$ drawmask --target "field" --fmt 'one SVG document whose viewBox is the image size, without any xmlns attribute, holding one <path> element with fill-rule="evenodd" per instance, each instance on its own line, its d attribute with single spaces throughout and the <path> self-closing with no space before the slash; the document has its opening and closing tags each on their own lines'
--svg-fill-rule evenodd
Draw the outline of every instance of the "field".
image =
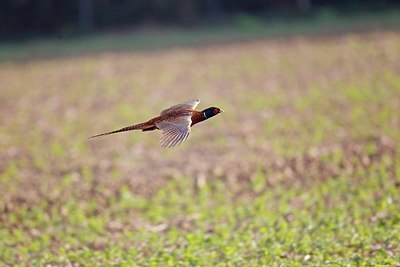
<svg viewBox="0 0 400 267">
<path fill-rule="evenodd" d="M 400 35 L 396 31 L 383 30 L 372 32 L 271 38 L 189 47 L 181 47 L 148 51 L 123 51 L 18 61 L 9 60 L 0 63 L 0 266 L 400 266 L 400 153 Z M 189 140 L 174 149 L 162 149 L 158 143 L 160 132 L 134 132 L 87 140 L 89 136 L 149 119 L 166 107 L 194 98 L 202 100 L 198 109 L 216 105 L 226 112 L 194 127 Z"/>
</svg>

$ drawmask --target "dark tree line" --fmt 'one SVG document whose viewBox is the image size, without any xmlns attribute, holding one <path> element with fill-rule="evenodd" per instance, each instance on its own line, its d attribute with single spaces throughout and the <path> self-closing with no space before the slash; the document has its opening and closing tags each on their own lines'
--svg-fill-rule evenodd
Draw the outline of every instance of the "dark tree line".
<svg viewBox="0 0 400 267">
<path fill-rule="evenodd" d="M 58 33 L 65 34 L 83 31 L 88 31 L 113 26 L 131 25 L 147 23 L 158 24 L 171 24 L 189 26 L 200 22 L 204 20 L 232 15 L 240 13 L 246 13 L 255 15 L 276 14 L 306 14 L 316 9 L 328 7 L 343 12 L 362 10 L 391 8 L 399 5 L 400 0 L 70 0 L 66 1 L 54 0 L 0 0 L 0 36 L 19 36 L 31 34 L 41 34 Z"/>
</svg>

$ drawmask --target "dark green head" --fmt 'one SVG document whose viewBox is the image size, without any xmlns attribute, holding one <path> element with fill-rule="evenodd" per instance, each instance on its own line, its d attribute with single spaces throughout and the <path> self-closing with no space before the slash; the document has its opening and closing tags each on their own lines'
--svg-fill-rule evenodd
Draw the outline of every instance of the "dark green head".
<svg viewBox="0 0 400 267">
<path fill-rule="evenodd" d="M 212 107 L 208 108 L 203 111 L 203 115 L 205 119 L 211 118 L 212 117 L 218 114 L 223 112 L 224 111 L 219 108 L 215 107 Z"/>
</svg>

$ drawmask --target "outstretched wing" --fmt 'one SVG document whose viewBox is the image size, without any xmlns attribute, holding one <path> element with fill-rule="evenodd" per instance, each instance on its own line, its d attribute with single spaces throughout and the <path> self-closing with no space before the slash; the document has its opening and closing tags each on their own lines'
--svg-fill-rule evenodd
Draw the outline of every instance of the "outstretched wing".
<svg viewBox="0 0 400 267">
<path fill-rule="evenodd" d="M 160 115 L 164 115 L 172 111 L 184 109 L 187 109 L 194 110 L 196 107 L 200 102 L 200 100 L 198 99 L 192 99 L 194 100 L 189 100 L 183 103 L 172 106 L 162 111 L 161 111 Z"/>
<path fill-rule="evenodd" d="M 191 116 L 180 116 L 182 117 L 168 119 L 160 122 L 157 122 L 156 125 L 161 131 L 162 129 L 162 134 L 160 139 L 160 143 L 162 147 L 169 147 L 167 148 L 173 147 L 181 143 L 187 139 L 190 133 Z"/>
</svg>

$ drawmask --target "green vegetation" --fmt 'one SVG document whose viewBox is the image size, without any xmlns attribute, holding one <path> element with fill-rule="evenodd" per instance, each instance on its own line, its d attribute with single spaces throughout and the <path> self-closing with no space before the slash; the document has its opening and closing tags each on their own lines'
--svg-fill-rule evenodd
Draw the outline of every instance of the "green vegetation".
<svg viewBox="0 0 400 267">
<path fill-rule="evenodd" d="M 111 52 L 64 58 L 4 62 L 0 64 L 0 196 L 0 266 L 304 266 L 400 266 L 400 166 L 399 162 L 400 126 L 399 120 L 400 78 L 400 36 L 390 30 L 370 33 L 272 39 L 155 51 Z M 199 97 L 200 107 L 219 106 L 226 111 L 214 119 L 195 126 L 188 141 L 175 149 L 161 149 L 158 144 L 159 132 L 146 133 L 136 132 L 89 140 L 88 136 L 148 119 L 161 109 L 185 100 Z"/>
<path fill-rule="evenodd" d="M 138 51 L 157 50 L 176 47 L 195 46 L 207 44 L 224 43 L 232 41 L 243 41 L 257 38 L 274 37 L 286 37 L 296 35 L 309 35 L 364 31 L 373 29 L 378 30 L 383 27 L 397 29 L 400 25 L 399 19 L 400 14 L 398 10 L 370 13 L 362 13 L 358 15 L 340 15 L 329 9 L 324 9 L 309 17 L 298 17 L 287 19 L 276 17 L 262 19 L 243 14 L 235 16 L 224 23 L 208 24 L 191 28 L 162 27 L 146 29 L 127 29 L 117 33 L 113 32 L 77 36 L 62 34 L 57 38 L 53 38 L 0 43 L 0 61 L 31 59 L 41 57 L 54 57 L 100 53 L 110 51 Z"/>
</svg>

